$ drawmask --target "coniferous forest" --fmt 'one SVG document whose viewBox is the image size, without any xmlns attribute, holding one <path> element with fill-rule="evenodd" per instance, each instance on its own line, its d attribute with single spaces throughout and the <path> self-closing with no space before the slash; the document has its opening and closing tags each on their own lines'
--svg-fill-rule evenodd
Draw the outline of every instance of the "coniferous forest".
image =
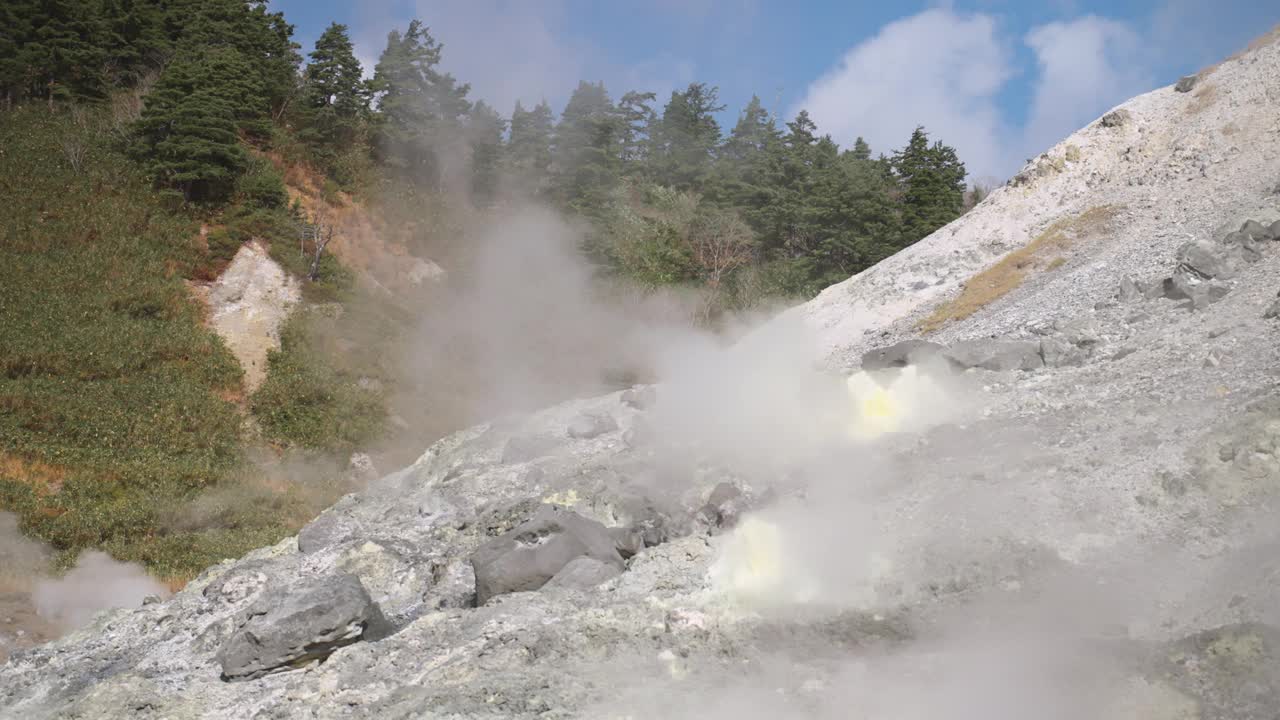
<svg viewBox="0 0 1280 720">
<path fill-rule="evenodd" d="M 285 537 L 347 490 L 342 469 L 352 452 L 414 449 L 478 417 L 447 408 L 469 408 L 465 385 L 433 372 L 424 384 L 393 360 L 416 331 L 424 299 L 369 291 L 355 269 L 317 245 L 315 215 L 298 198 L 375 220 L 400 261 L 437 260 L 463 279 L 470 228 L 530 203 L 553 207 L 579 229 L 580 252 L 607 288 L 679 289 L 698 299 L 693 321 L 709 325 L 772 300 L 807 297 L 920 239 L 959 215 L 972 200 L 957 153 L 918 128 L 893 152 L 876 156 L 863 140 L 841 149 L 804 111 L 784 121 L 756 97 L 734 114 L 711 83 L 697 82 L 667 96 L 582 80 L 561 109 L 544 102 L 494 109 L 446 70 L 449 51 L 431 33 L 429 17 L 390 32 L 374 68 L 360 66 L 347 27 L 333 23 L 309 49 L 298 46 L 288 19 L 264 2 L 249 0 L 8 0 L 0 5 L 0 373 L 0 511 L 18 514 L 24 532 L 51 545 L 66 568 L 83 548 L 100 548 L 180 582 L 209 564 Z M 190 289 L 217 278 L 246 243 L 257 240 L 302 286 L 305 306 L 284 324 L 261 388 L 248 388 L 236 359 L 210 328 Z M 293 462 L 305 465 L 306 483 L 270 479 Z"/>
<path fill-rule="evenodd" d="M 443 70 L 447 53 L 422 20 L 390 33 L 369 80 L 355 56 L 347 28 L 333 23 L 304 55 L 286 18 L 263 2 L 240 0 L 13 0 L 0 9 L 0 85 L 6 107 L 21 103 L 104 103 L 118 90 L 146 86 L 141 116 L 128 128 L 131 153 L 157 185 L 203 207 L 222 207 L 255 193 L 273 195 L 251 160 L 250 149 L 278 149 L 311 163 L 342 189 L 373 194 L 380 186 L 401 194 L 445 196 L 484 209 L 526 199 L 542 200 L 587 221 L 591 230 L 584 249 L 604 269 L 648 285 L 693 284 L 721 289 L 730 297 L 749 275 L 753 291 L 805 296 L 863 269 L 954 219 L 965 207 L 965 168 L 953 150 L 917 128 L 898 151 L 876 157 L 861 139 L 846 149 L 822 134 L 805 111 L 783 120 L 754 97 L 729 128 L 717 120 L 725 110 L 714 84 L 697 82 L 662 99 L 649 92 L 612 91 L 599 82 L 582 81 L 559 112 L 545 102 L 503 110 L 471 97 L 469 84 Z"/>
</svg>

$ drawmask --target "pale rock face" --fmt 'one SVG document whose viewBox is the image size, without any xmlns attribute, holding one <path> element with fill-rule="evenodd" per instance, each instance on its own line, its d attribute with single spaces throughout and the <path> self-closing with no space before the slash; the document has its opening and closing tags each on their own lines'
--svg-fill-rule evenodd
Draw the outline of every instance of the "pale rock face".
<svg viewBox="0 0 1280 720">
<path fill-rule="evenodd" d="M 242 246 L 222 275 L 208 287 L 206 296 L 210 326 L 223 340 L 244 369 L 246 392 L 251 393 L 261 385 L 266 376 L 268 352 L 279 348 L 281 326 L 301 297 L 298 282 L 269 257 L 266 250 L 260 243 L 253 241 Z"/>
</svg>

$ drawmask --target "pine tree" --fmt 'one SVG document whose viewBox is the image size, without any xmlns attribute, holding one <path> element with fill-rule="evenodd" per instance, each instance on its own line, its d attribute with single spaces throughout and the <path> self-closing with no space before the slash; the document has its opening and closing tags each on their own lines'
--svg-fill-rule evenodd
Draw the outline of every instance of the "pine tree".
<svg viewBox="0 0 1280 720">
<path fill-rule="evenodd" d="M 230 103 L 225 97 L 211 90 L 207 69 L 201 56 L 193 54 L 169 64 L 148 97 L 136 130 L 136 154 L 158 184 L 179 189 L 187 200 L 199 202 L 221 202 L 230 196 L 236 180 L 247 166 L 247 156 L 236 133 L 236 119 Z"/>
<path fill-rule="evenodd" d="M 551 166 L 554 123 L 552 111 L 548 103 L 544 100 L 531 110 L 525 110 L 518 100 L 512 115 L 508 151 L 509 164 L 517 183 L 517 190 L 536 196 L 545 191 Z"/>
<path fill-rule="evenodd" d="M 361 66 L 356 57 L 345 25 L 333 23 L 318 38 L 305 71 L 301 97 L 299 138 L 310 146 L 322 160 L 329 159 L 338 151 L 354 141 L 369 110 L 368 93 Z"/>
<path fill-rule="evenodd" d="M 714 115 L 725 107 L 718 104 L 718 89 L 702 83 L 691 83 L 684 92 L 673 92 L 663 112 L 655 143 L 654 162 L 655 179 L 660 183 L 679 189 L 705 188 L 714 156 L 720 140 L 720 129 Z"/>
<path fill-rule="evenodd" d="M 111 80 L 114 84 L 127 87 L 135 85 L 148 68 L 158 67 L 171 48 L 171 44 L 164 31 L 163 12 L 156 0 L 102 0 L 103 44 Z"/>
<path fill-rule="evenodd" d="M 619 128 L 615 109 L 603 84 L 582 81 L 572 94 L 556 127 L 553 156 L 552 194 L 561 204 L 589 216 L 599 215 L 606 203 L 609 194 L 620 176 L 618 142 Z"/>
<path fill-rule="evenodd" d="M 166 0 L 165 27 L 180 54 L 205 49 L 232 50 L 240 54 L 247 65 L 245 83 L 256 86 L 258 95 L 251 104 L 251 109 L 237 111 L 242 127 L 258 133 L 266 127 L 259 121 L 275 117 L 284 111 L 297 89 L 297 68 L 301 61 L 297 44 L 291 41 L 293 26 L 286 22 L 282 13 L 267 12 L 265 3 L 240 0 Z M 231 53 L 225 51 L 220 57 L 229 57 Z"/>
<path fill-rule="evenodd" d="M 651 134 L 657 122 L 656 114 L 651 105 L 656 99 L 656 94 L 651 92 L 643 93 L 629 90 L 620 100 L 617 106 L 618 119 L 620 131 L 619 136 L 620 159 L 623 164 L 624 172 L 639 173 L 650 155 L 652 141 Z"/>
<path fill-rule="evenodd" d="M 871 156 L 871 151 L 870 147 L 862 137 L 858 136 L 855 141 L 854 147 L 851 152 L 853 159 L 860 160 L 870 160 Z"/>
<path fill-rule="evenodd" d="M 431 187 L 438 186 L 442 176 L 440 157 L 445 145 L 458 136 L 462 119 L 470 109 L 470 103 L 466 98 L 470 85 L 458 84 L 453 76 L 438 70 L 443 48 L 429 33 L 428 29 L 417 19 L 411 21 L 404 35 L 394 31 L 389 34 L 387 46 L 378 63 L 370 86 L 377 98 L 379 111 L 376 117 L 376 144 L 379 159 L 385 164 L 400 170 L 410 178 Z"/>
<path fill-rule="evenodd" d="M 757 96 L 753 95 L 747 106 L 743 109 L 722 151 L 723 157 L 731 162 L 745 163 L 758 154 L 764 152 L 770 144 L 780 136 L 772 117 L 766 110 Z"/>
<path fill-rule="evenodd" d="M 26 97 L 34 84 L 37 48 L 34 42 L 34 22 L 36 18 L 36 0 L 14 0 L 0 4 L 0 89 L 6 109 L 12 108 L 13 103 Z"/>
<path fill-rule="evenodd" d="M 106 54 L 102 48 L 105 31 L 96 5 L 75 0 L 43 0 L 28 10 L 33 12 L 27 44 L 23 51 L 27 95 L 47 99 L 51 107 L 55 100 L 93 100 L 105 97 L 107 87 L 105 70 Z"/>
<path fill-rule="evenodd" d="M 503 149 L 503 135 L 506 123 L 495 110 L 483 101 L 478 101 L 472 108 L 467 124 L 467 134 L 469 139 L 471 158 L 471 194 L 473 203 L 478 207 L 491 207 L 498 198 Z"/>
<path fill-rule="evenodd" d="M 720 152 L 716 185 L 720 187 L 724 203 L 736 207 L 745 218 L 752 218 L 752 213 L 771 202 L 772 161 L 781 145 L 781 135 L 772 116 L 763 106 L 758 97 L 754 96 L 740 114 L 736 123 Z M 756 211 L 754 219 L 759 220 L 761 215 Z"/>
<path fill-rule="evenodd" d="M 894 153 L 890 163 L 900 188 L 904 235 L 910 243 L 917 241 L 958 217 L 963 210 L 966 170 L 953 149 L 937 141 L 930 147 L 924 127 L 916 127 L 906 147 Z"/>
</svg>

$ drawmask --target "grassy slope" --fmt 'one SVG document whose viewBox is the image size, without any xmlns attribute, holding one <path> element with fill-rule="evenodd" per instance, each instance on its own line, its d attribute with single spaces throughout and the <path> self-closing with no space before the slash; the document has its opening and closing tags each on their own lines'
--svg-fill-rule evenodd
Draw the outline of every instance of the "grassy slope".
<svg viewBox="0 0 1280 720">
<path fill-rule="evenodd" d="M 125 157 L 104 140 L 104 121 L 91 112 L 78 119 L 34 107 L 18 109 L 0 119 L 0 312 L 0 508 L 18 513 L 27 532 L 54 545 L 64 566 L 84 547 L 102 547 L 121 559 L 141 561 L 162 576 L 185 577 L 218 560 L 276 540 L 289 530 L 269 503 L 220 519 L 216 526 L 184 529 L 171 516 L 205 489 L 235 481 L 243 472 L 239 414 L 228 398 L 239 386 L 241 370 L 217 337 L 200 325 L 200 307 L 187 295 L 182 278 L 207 273 L 210 257 L 191 242 L 197 227 L 190 215 L 166 209 Z M 78 170 L 69 159 L 77 147 L 84 153 Z"/>
</svg>

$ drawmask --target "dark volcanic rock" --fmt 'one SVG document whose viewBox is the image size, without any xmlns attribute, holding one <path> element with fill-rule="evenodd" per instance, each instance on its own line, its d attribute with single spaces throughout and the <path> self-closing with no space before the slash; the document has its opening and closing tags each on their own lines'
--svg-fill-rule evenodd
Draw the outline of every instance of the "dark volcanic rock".
<svg viewBox="0 0 1280 720">
<path fill-rule="evenodd" d="M 1112 128 L 1124 126 L 1131 120 L 1131 115 L 1129 111 L 1124 109 L 1119 109 L 1107 113 L 1101 119 L 1100 123 L 1103 127 Z"/>
<path fill-rule="evenodd" d="M 1229 279 L 1235 275 L 1235 270 L 1226 248 L 1204 240 L 1200 240 L 1187 243 L 1180 247 L 1177 253 L 1178 271 L 1192 274 L 1202 279 Z"/>
<path fill-rule="evenodd" d="M 941 345 L 923 340 L 909 339 L 885 347 L 871 350 L 863 355 L 861 361 L 861 369 L 869 371 L 890 368 L 899 368 L 938 356 L 945 349 Z"/>
<path fill-rule="evenodd" d="M 1199 79 L 1199 75 L 1187 75 L 1179 79 L 1175 86 L 1175 92 L 1186 93 L 1193 89 L 1198 83 Z"/>
<path fill-rule="evenodd" d="M 550 589 L 576 589 L 583 590 L 592 588 L 621 574 L 621 569 L 613 563 L 603 562 L 591 557 L 582 556 L 571 561 L 562 568 L 544 587 Z"/>
<path fill-rule="evenodd" d="M 249 608 L 246 619 L 216 653 L 225 680 L 246 680 L 272 673 L 301 667 L 315 660 L 323 660 L 339 648 L 366 639 L 376 639 L 384 635 L 388 628 L 380 610 L 356 577 L 339 572 L 270 589 Z"/>
<path fill-rule="evenodd" d="M 475 572 L 477 604 L 482 605 L 495 596 L 514 592 L 538 590 L 577 557 L 587 557 L 622 568 L 624 561 L 616 548 L 614 538 L 605 526 L 558 506 L 544 504 L 531 519 L 479 547 L 470 558 Z"/>
<path fill-rule="evenodd" d="M 1257 221 L 1251 219 L 1242 224 L 1239 232 L 1250 237 L 1255 240 L 1264 241 L 1272 240 L 1275 237 L 1271 229 L 1263 225 Z"/>
<path fill-rule="evenodd" d="M 1122 302 L 1127 303 L 1136 301 L 1142 298 L 1143 292 L 1136 281 L 1131 276 L 1124 276 L 1121 281 L 1118 293 L 1118 299 Z"/>
</svg>

